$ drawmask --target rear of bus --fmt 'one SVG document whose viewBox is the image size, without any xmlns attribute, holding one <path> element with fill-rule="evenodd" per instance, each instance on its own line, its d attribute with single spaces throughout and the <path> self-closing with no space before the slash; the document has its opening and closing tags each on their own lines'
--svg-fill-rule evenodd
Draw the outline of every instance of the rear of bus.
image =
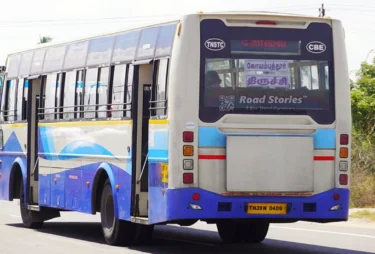
<svg viewBox="0 0 375 254">
<path fill-rule="evenodd" d="M 182 154 L 176 145 L 181 146 L 183 132 L 194 147 L 194 155 L 183 157 L 180 162 L 171 157 L 171 167 L 179 168 L 179 172 L 170 172 L 171 186 L 176 187 L 185 187 L 178 196 L 175 206 L 190 203 L 186 209 L 173 207 L 175 218 L 197 218 L 214 222 L 220 219 L 265 219 L 270 222 L 296 221 L 300 220 L 321 222 L 344 221 L 348 218 L 351 128 L 350 95 L 344 33 L 340 22 L 331 19 L 276 15 L 209 15 L 201 14 L 199 21 L 194 17 L 187 18 L 182 27 L 182 36 L 190 37 L 184 46 L 197 45 L 190 24 L 200 25 L 199 51 L 189 50 L 184 61 L 178 64 L 183 71 L 186 89 L 180 88 L 184 94 L 173 105 L 187 105 L 186 112 L 177 118 L 182 131 L 172 133 L 177 139 L 172 148 Z M 195 52 L 199 53 L 199 93 L 195 91 L 193 72 L 197 67 L 186 59 L 194 60 Z M 196 93 L 199 103 L 192 103 Z M 192 120 L 198 112 L 196 122 Z"/>
</svg>

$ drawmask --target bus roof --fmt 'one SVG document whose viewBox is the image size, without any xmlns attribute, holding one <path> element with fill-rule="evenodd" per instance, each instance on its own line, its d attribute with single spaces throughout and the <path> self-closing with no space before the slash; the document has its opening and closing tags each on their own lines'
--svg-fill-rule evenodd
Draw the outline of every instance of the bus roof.
<svg viewBox="0 0 375 254">
<path fill-rule="evenodd" d="M 150 22 L 142 24 L 139 24 L 120 29 L 114 30 L 112 31 L 99 33 L 91 36 L 77 37 L 79 38 L 65 40 L 61 40 L 45 43 L 36 45 L 22 50 L 18 50 L 8 54 L 8 57 L 17 54 L 21 53 L 25 53 L 29 51 L 33 51 L 39 49 L 47 48 L 52 47 L 69 44 L 76 43 L 82 41 L 84 41 L 98 38 L 123 33 L 134 30 L 139 29 L 155 26 L 166 24 L 174 22 L 178 22 L 179 19 L 173 18 L 175 19 L 166 19 L 158 21 Z"/>
<path fill-rule="evenodd" d="M 198 15 L 201 16 L 221 16 L 219 17 L 228 16 L 237 16 L 235 17 L 246 16 L 261 17 L 268 16 L 271 18 L 294 18 L 305 20 L 307 19 L 312 20 L 323 20 L 327 21 L 327 19 L 331 20 L 331 17 L 321 17 L 309 16 L 300 14 L 284 13 L 278 12 L 256 11 L 235 11 L 213 12 L 205 12 L 199 11 L 196 13 L 186 14 L 181 16 L 180 18 L 174 18 L 157 21 L 150 22 L 127 27 L 122 29 L 93 35 L 94 36 L 89 36 L 81 37 L 73 39 L 57 41 L 46 43 L 41 44 L 21 50 L 18 50 L 8 54 L 8 57 L 17 54 L 44 48 L 54 47 L 56 46 L 75 43 L 77 42 L 89 40 L 102 37 L 113 35 L 130 31 L 137 29 L 150 27 L 160 25 L 167 24 L 173 22 L 177 22 L 184 16 Z"/>
<path fill-rule="evenodd" d="M 294 18 L 314 20 L 332 20 L 332 18 L 328 16 L 321 17 L 308 15 L 278 12 L 262 11 L 233 11 L 213 12 L 205 12 L 201 11 L 197 13 L 200 15 L 209 16 L 255 16 L 253 17 L 260 16 L 267 16 L 271 18 L 275 18 L 279 17 L 284 18 Z"/>
</svg>

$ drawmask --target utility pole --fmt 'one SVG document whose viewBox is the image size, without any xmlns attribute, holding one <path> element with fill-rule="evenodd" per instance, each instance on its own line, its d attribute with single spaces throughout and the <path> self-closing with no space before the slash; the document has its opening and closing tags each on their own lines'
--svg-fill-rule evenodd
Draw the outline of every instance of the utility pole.
<svg viewBox="0 0 375 254">
<path fill-rule="evenodd" d="M 324 4 L 321 4 L 321 8 L 319 8 L 319 17 L 324 17 L 325 15 L 325 11 Z"/>
</svg>

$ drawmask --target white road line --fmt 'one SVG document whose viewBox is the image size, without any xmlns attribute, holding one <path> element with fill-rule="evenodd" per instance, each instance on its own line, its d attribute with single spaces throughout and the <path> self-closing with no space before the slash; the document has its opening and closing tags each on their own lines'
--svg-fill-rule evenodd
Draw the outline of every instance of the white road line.
<svg viewBox="0 0 375 254">
<path fill-rule="evenodd" d="M 339 235 L 351 236 L 360 237 L 375 239 L 375 236 L 367 235 L 358 234 L 346 233 L 330 231 L 320 230 L 304 229 L 300 228 L 286 227 L 275 226 L 271 226 L 272 228 L 285 229 L 289 230 L 304 231 L 310 232 L 323 233 Z"/>
</svg>

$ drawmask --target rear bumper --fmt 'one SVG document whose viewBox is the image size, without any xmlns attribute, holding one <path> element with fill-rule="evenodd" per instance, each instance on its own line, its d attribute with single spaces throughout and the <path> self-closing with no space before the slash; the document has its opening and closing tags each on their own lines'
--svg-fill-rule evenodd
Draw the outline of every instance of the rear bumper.
<svg viewBox="0 0 375 254">
<path fill-rule="evenodd" d="M 309 197 L 231 197 L 219 195 L 199 188 L 186 188 L 184 189 L 169 189 L 166 191 L 167 203 L 167 220 L 196 219 L 223 219 L 228 218 L 247 219 L 256 218 L 269 219 L 273 221 L 293 220 L 320 221 L 344 221 L 348 219 L 349 201 L 349 189 L 334 189 Z M 279 215 L 261 215 L 247 214 L 245 210 L 246 204 L 250 202 L 255 202 L 259 203 L 266 202 L 288 203 L 288 210 L 287 214 Z M 195 202 L 191 196 L 195 193 L 200 194 L 200 200 Z M 203 210 L 193 210 L 189 204 L 195 204 L 200 206 Z M 329 211 L 335 205 L 342 205 L 337 211 Z M 339 193 L 340 199 L 335 201 L 333 196 Z M 226 205 L 222 206 L 223 201 Z"/>
</svg>

